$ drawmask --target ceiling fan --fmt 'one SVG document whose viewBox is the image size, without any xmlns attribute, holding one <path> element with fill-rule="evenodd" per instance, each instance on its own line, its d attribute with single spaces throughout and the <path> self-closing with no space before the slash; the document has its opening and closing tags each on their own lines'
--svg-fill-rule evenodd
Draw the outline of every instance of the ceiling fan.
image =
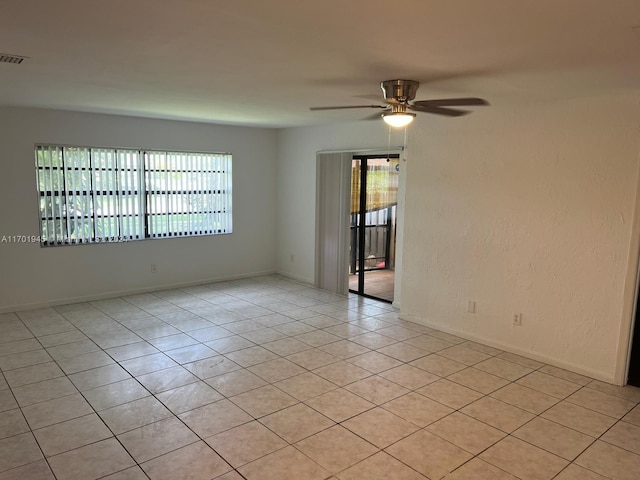
<svg viewBox="0 0 640 480">
<path fill-rule="evenodd" d="M 381 115 L 384 121 L 388 124 L 395 127 L 402 127 L 408 125 L 416 115 L 407 111 L 409 110 L 453 117 L 461 116 L 470 113 L 470 111 L 451 108 L 447 107 L 470 106 L 485 106 L 489 104 L 486 100 L 474 97 L 427 100 L 412 102 L 420 85 L 418 81 L 397 79 L 384 81 L 380 84 L 384 97 L 385 105 L 364 105 L 321 107 L 310 107 L 311 111 L 322 110 L 367 108 L 378 108 L 384 110 Z"/>
</svg>

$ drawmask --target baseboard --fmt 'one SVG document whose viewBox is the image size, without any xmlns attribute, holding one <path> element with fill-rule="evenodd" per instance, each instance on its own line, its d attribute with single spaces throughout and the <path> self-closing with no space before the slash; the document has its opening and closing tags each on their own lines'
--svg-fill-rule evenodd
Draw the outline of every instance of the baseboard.
<svg viewBox="0 0 640 480">
<path fill-rule="evenodd" d="M 422 325 L 469 340 L 525 357 L 582 375 L 611 384 L 617 384 L 613 373 L 607 373 L 590 369 L 580 365 L 575 364 L 550 356 L 529 350 L 523 349 L 488 338 L 472 334 L 436 322 L 432 322 L 416 315 L 404 314 L 401 312 L 399 316 L 401 319 Z"/>
<path fill-rule="evenodd" d="M 195 286 L 210 283 L 215 283 L 267 275 L 278 274 L 274 270 L 262 271 L 227 276 L 203 279 L 187 282 L 171 283 L 133 289 L 113 291 L 107 292 L 102 294 L 71 297 L 46 301 L 12 305 L 0 307 L 0 313 L 5 313 L 43 308 L 55 306 L 101 300 L 118 297 L 146 293 L 162 290 Z"/>
<path fill-rule="evenodd" d="M 274 272 L 274 273 L 283 277 L 302 283 L 307 285 L 311 287 L 314 287 L 314 282 L 309 280 L 309 279 L 301 277 L 285 272 L 279 271 Z"/>
</svg>

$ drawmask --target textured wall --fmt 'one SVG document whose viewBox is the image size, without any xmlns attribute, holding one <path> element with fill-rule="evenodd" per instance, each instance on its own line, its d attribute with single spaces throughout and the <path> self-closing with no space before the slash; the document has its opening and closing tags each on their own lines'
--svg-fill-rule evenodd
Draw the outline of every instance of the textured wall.
<svg viewBox="0 0 640 480">
<path fill-rule="evenodd" d="M 405 317 L 610 381 L 624 372 L 638 256 L 636 209 L 640 112 L 637 98 L 609 96 L 550 103 L 490 107 L 458 120 L 420 115 L 409 131 L 403 251 L 401 312 Z M 313 183 L 315 150 L 385 144 L 386 132 L 376 121 L 335 127 L 288 129 L 279 134 L 278 187 L 278 270 L 300 278 L 313 278 Z M 522 313 L 522 327 L 512 327 L 513 313 Z M 475 314 L 465 313 L 469 299 L 476 302 Z M 301 265 L 289 261 L 290 251 L 303 259 Z"/>
<path fill-rule="evenodd" d="M 625 285 L 629 261 L 637 265 L 637 252 L 629 253 L 638 179 L 639 109 L 634 98 L 599 98 L 564 102 L 556 105 L 532 105 L 511 109 L 497 108 L 452 126 L 434 122 L 428 136 L 414 136 L 407 186 L 403 314 L 448 330 L 469 335 L 603 378 L 613 380 L 617 353 L 621 330 L 628 327 L 629 319 L 623 317 Z M 465 313 L 468 300 L 476 301 L 476 314 Z M 511 325 L 514 313 L 522 313 L 522 327 Z"/>
</svg>

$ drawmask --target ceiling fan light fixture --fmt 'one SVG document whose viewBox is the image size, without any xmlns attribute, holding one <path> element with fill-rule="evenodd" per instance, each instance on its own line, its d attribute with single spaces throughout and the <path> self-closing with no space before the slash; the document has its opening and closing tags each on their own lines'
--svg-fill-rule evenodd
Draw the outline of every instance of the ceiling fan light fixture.
<svg viewBox="0 0 640 480">
<path fill-rule="evenodd" d="M 420 83 L 413 80 L 398 79 L 384 81 L 380 84 L 384 97 L 384 105 L 377 104 L 371 105 L 347 105 L 327 107 L 311 107 L 310 110 L 327 110 L 368 108 L 383 109 L 382 117 L 385 122 L 392 127 L 399 128 L 405 127 L 411 123 L 416 115 L 412 113 L 408 113 L 407 110 L 449 117 L 459 117 L 471 112 L 451 107 L 472 106 L 485 106 L 490 104 L 482 98 L 473 97 L 451 98 L 413 101 Z M 367 118 L 375 119 L 377 115 Z"/>
<path fill-rule="evenodd" d="M 403 112 L 389 112 L 387 113 L 382 114 L 383 121 L 392 127 L 400 128 L 404 127 L 411 123 L 416 115 L 411 113 Z"/>
</svg>

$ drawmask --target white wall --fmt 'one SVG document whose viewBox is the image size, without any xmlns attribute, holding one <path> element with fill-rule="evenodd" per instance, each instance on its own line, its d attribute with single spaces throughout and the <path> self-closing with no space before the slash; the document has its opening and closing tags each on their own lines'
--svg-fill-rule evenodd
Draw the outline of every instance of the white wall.
<svg viewBox="0 0 640 480">
<path fill-rule="evenodd" d="M 194 283 L 275 271 L 275 182 L 276 130 L 249 128 L 34 109 L 0 108 L 0 144 L 2 148 L 0 183 L 0 238 L 4 235 L 38 235 L 38 215 L 34 163 L 34 143 L 46 143 L 117 147 L 138 147 L 176 150 L 232 152 L 233 156 L 233 233 L 229 235 L 137 241 L 125 243 L 42 248 L 37 244 L 0 244 L 0 312 L 16 309 L 174 285 Z M 157 273 L 151 274 L 151 263 L 157 264 Z"/>
<path fill-rule="evenodd" d="M 602 97 L 554 103 L 485 108 L 465 118 L 451 119 L 421 115 L 411 127 L 406 172 L 406 199 L 404 225 L 401 314 L 411 319 L 609 381 L 621 381 L 625 365 L 637 261 L 636 191 L 638 183 L 640 108 L 636 97 Z M 288 129 L 279 134 L 278 195 L 278 270 L 303 279 L 313 279 L 314 160 L 316 150 L 386 144 L 386 129 L 373 121 L 332 127 Z M 515 312 L 522 313 L 522 327 L 510 326 Z M 465 314 L 468 299 L 476 302 L 476 314 Z M 295 262 L 289 262 L 289 254 L 295 254 Z"/>
</svg>

